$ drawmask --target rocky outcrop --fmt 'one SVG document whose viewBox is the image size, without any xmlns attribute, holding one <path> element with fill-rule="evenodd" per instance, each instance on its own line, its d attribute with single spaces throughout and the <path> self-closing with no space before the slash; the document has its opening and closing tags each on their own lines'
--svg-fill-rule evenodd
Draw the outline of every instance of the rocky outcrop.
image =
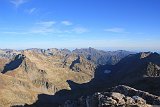
<svg viewBox="0 0 160 107">
<path fill-rule="evenodd" d="M 159 77 L 160 75 L 160 66 L 155 64 L 151 62 L 150 61 L 147 67 L 147 76 L 154 77 Z"/>
<path fill-rule="evenodd" d="M 137 90 L 133 88 L 124 85 L 121 85 L 114 87 L 110 89 L 106 92 L 98 92 L 90 96 L 84 97 L 78 98 L 80 99 L 69 101 L 71 100 L 66 101 L 63 107 L 152 107 L 152 105 L 160 105 L 160 97 L 153 95 L 143 91 Z"/>
<path fill-rule="evenodd" d="M 122 85 L 118 85 L 120 86 L 117 86 L 113 88 L 112 89 L 113 92 L 118 92 L 125 95 L 126 96 L 138 96 L 144 99 L 148 104 L 155 105 L 160 105 L 160 97 L 152 94 L 150 94 L 147 92 L 139 90 L 137 90 L 128 86 Z"/>
<path fill-rule="evenodd" d="M 153 53 L 150 52 L 142 52 L 140 58 L 142 59 L 147 57 L 151 54 Z"/>
</svg>

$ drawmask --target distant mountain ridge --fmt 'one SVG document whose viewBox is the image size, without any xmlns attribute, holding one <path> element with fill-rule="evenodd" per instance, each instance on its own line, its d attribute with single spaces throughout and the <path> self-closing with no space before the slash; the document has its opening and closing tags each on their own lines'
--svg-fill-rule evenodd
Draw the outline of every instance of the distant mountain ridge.
<svg viewBox="0 0 160 107">
<path fill-rule="evenodd" d="M 99 50 L 89 47 L 90 48 L 86 48 L 76 49 L 72 51 L 71 51 L 67 49 L 59 49 L 55 48 L 45 49 L 33 48 L 24 50 L 20 50 L 4 49 L 0 49 L 0 57 L 10 58 L 10 59 L 14 57 L 15 57 L 15 55 L 22 53 L 25 51 L 31 51 L 41 54 L 51 56 L 49 55 L 63 54 L 67 55 L 72 54 L 82 55 L 83 56 L 89 60 L 97 65 L 103 65 L 108 64 L 113 65 L 120 61 L 120 59 L 121 59 L 130 54 L 134 54 L 136 52 L 132 52 L 123 50 L 111 51 L 107 51 Z"/>
<path fill-rule="evenodd" d="M 97 65 L 104 65 L 106 64 L 113 65 L 120 61 L 121 59 L 130 54 L 132 54 L 135 52 L 131 52 L 123 50 L 113 51 L 109 51 L 97 50 L 93 48 L 89 47 L 91 48 L 77 49 L 73 50 L 73 53 L 77 53 L 77 54 L 85 56 L 87 59 L 91 61 Z"/>
</svg>

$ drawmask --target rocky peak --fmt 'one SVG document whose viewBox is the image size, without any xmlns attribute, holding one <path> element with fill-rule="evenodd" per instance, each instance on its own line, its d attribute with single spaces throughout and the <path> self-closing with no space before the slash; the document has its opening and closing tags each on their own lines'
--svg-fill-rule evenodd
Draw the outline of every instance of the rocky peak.
<svg viewBox="0 0 160 107">
<path fill-rule="evenodd" d="M 151 77 L 159 77 L 160 75 L 160 66 L 155 64 L 151 62 L 150 61 L 147 67 L 147 75 Z"/>
<path fill-rule="evenodd" d="M 150 52 L 144 52 L 140 53 L 141 55 L 140 54 L 140 59 L 142 59 L 147 57 L 152 53 Z"/>
</svg>

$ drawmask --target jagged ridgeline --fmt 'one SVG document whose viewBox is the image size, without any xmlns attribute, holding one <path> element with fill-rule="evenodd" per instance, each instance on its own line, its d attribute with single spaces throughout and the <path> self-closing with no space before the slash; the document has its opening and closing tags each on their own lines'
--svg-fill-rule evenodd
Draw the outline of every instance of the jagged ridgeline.
<svg viewBox="0 0 160 107">
<path fill-rule="evenodd" d="M 107 52 L 91 48 L 85 49 L 77 49 L 72 51 L 65 49 L 58 49 L 52 48 L 54 49 L 46 49 L 48 50 L 40 49 L 36 49 L 18 50 L 20 51 L 14 50 L 0 50 L 0 92 L 1 97 L 0 98 L 0 107 L 7 107 L 19 105 L 26 105 L 24 104 L 30 105 L 38 100 L 38 95 L 42 94 L 49 95 L 53 95 L 61 90 L 71 90 L 71 87 L 67 80 L 72 81 L 79 84 L 86 83 L 90 81 L 94 78 L 97 66 L 106 64 L 113 65 L 119 62 L 123 58 L 131 53 L 131 52 L 121 50 L 112 52 L 110 51 Z"/>
</svg>

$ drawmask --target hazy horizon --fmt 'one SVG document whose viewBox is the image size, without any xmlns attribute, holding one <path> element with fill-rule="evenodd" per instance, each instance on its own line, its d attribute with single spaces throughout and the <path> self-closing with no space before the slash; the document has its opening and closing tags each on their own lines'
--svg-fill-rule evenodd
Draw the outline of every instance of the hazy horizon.
<svg viewBox="0 0 160 107">
<path fill-rule="evenodd" d="M 117 50 L 140 51 L 155 51 L 159 52 L 160 48 L 160 41 L 159 43 L 160 35 L 159 29 L 160 27 L 160 6 L 159 8 L 160 0 L 48 0 L 44 1 L 36 0 L 0 0 L 0 37 L 1 35 L 0 44 L 0 48 L 5 49 L 17 49 L 40 48 L 44 49 L 51 48 L 67 48 L 71 49 L 78 48 L 85 48 L 92 47 L 97 49 L 108 50 Z"/>
<path fill-rule="evenodd" d="M 15 50 L 19 51 L 23 50 L 38 49 L 46 49 L 44 50 L 51 49 L 55 49 L 53 48 L 61 50 L 63 49 L 67 49 L 71 51 L 75 50 L 76 49 L 84 49 L 93 48 L 97 50 L 107 51 L 105 52 L 110 51 L 120 51 L 120 50 L 124 51 L 137 52 L 135 53 L 144 52 L 155 52 L 160 53 L 160 51 L 158 50 L 152 50 L 142 49 L 144 50 L 141 49 L 137 50 L 139 49 L 135 50 L 131 49 L 132 50 L 129 49 L 125 49 L 121 48 L 119 49 L 111 47 L 109 48 L 100 47 L 102 48 L 88 47 L 83 47 L 79 48 L 81 47 L 77 48 L 70 48 L 72 47 L 68 48 L 70 47 L 66 48 L 65 47 L 59 48 L 52 47 L 46 48 L 42 48 L 32 47 L 34 48 L 30 47 L 32 48 L 22 48 L 24 49 L 20 48 L 22 49 L 10 48 L 0 48 L 0 50 Z"/>
</svg>

